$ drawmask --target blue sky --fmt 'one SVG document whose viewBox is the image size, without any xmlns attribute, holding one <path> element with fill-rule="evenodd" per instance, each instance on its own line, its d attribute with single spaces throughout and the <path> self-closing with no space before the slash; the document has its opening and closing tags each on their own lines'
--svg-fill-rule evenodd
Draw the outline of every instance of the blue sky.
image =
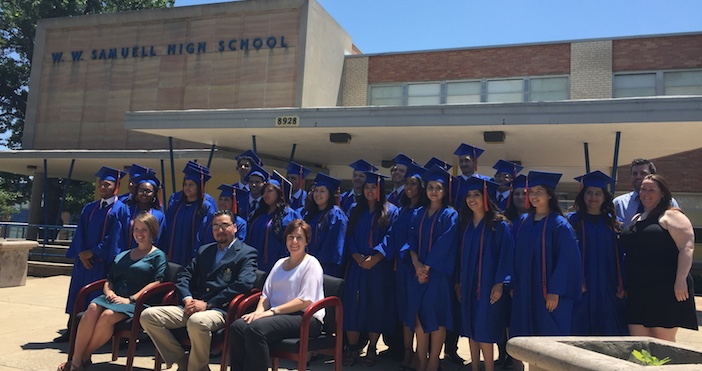
<svg viewBox="0 0 702 371">
<path fill-rule="evenodd" d="M 317 0 L 328 11 L 351 36 L 357 47 L 365 53 L 370 53 L 499 45 L 643 35 L 651 35 L 702 31 L 702 0 L 590 0 L 586 1 L 524 0 L 487 1 L 467 0 L 434 0 L 430 1 L 408 0 Z M 176 0 L 176 6 L 195 5 L 226 1 L 206 0 Z"/>
</svg>

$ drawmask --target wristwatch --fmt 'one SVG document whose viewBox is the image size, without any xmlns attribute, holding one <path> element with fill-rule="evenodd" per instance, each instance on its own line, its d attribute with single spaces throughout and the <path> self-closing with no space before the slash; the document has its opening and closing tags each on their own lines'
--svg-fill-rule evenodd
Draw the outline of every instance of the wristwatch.
<svg viewBox="0 0 702 371">
<path fill-rule="evenodd" d="M 129 298 L 130 303 L 132 303 L 132 304 L 136 302 L 136 297 L 135 299 L 134 295 L 130 295 Z"/>
<path fill-rule="evenodd" d="M 273 314 L 274 315 L 278 314 L 277 313 L 277 311 L 276 307 L 271 307 L 270 310 Z"/>
</svg>

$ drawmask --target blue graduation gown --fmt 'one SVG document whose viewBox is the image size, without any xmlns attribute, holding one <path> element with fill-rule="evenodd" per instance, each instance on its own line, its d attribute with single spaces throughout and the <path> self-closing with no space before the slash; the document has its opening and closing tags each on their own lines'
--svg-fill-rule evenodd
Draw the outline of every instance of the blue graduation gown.
<svg viewBox="0 0 702 371">
<path fill-rule="evenodd" d="M 512 273 L 514 245 L 509 225 L 506 221 L 496 223 L 492 231 L 483 219 L 476 227 L 470 221 L 460 236 L 460 264 L 458 281 L 461 286 L 461 301 L 460 305 L 461 321 L 460 334 L 481 343 L 498 343 L 503 337 L 506 326 L 507 297 L 510 293 L 503 290 L 503 297 L 493 304 L 489 304 L 492 287 L 496 284 L 504 282 L 506 277 Z M 481 239 L 482 241 L 482 260 L 480 259 L 481 251 Z"/>
<path fill-rule="evenodd" d="M 305 201 L 307 197 L 307 192 L 303 190 L 302 190 L 301 194 L 299 198 L 294 198 L 293 196 L 290 200 L 289 205 L 293 210 L 301 209 L 300 208 L 304 207 Z"/>
<path fill-rule="evenodd" d="M 462 175 L 457 175 L 459 176 L 451 177 L 451 183 L 450 187 L 451 191 L 450 196 L 450 201 L 452 205 L 458 209 L 460 209 L 465 201 L 466 188 L 461 185 L 467 181 L 464 180 Z M 491 178 L 481 174 L 475 173 L 470 177 L 476 177 L 482 179 L 491 180 Z"/>
<path fill-rule="evenodd" d="M 235 223 L 237 227 L 236 238 L 242 241 L 246 241 L 247 231 L 247 224 L 246 220 L 239 216 L 235 214 Z M 213 218 L 209 218 L 211 219 L 206 227 L 205 239 L 203 245 L 210 244 L 208 243 L 216 242 L 212 228 Z"/>
<path fill-rule="evenodd" d="M 246 243 L 256 249 L 258 253 L 258 269 L 269 272 L 277 260 L 288 255 L 285 242 L 283 238 L 284 231 L 288 224 L 295 219 L 299 219 L 300 215 L 294 210 L 286 206 L 282 213 L 281 226 L 277 234 L 273 227 L 273 219 L 274 213 L 264 213 L 253 219 L 249 225 L 249 232 L 247 238 Z"/>
<path fill-rule="evenodd" d="M 395 193 L 391 192 L 391 193 L 387 195 L 387 201 L 399 207 L 400 205 L 401 207 L 400 202 L 404 193 L 404 188 L 399 192 Z"/>
<path fill-rule="evenodd" d="M 125 241 L 129 241 L 129 245 L 125 248 L 129 249 L 137 247 L 138 245 L 133 236 L 134 221 L 139 215 L 141 211 L 136 203 L 127 205 L 128 209 L 129 220 L 127 226 L 123 230 L 125 233 Z M 159 224 L 159 231 L 156 237 L 154 242 L 157 243 L 160 241 L 161 236 L 166 229 L 166 218 L 164 213 L 160 210 L 151 208 L 148 212 L 154 216 L 157 220 Z"/>
<path fill-rule="evenodd" d="M 583 282 L 586 290 L 582 295 L 582 301 L 575 304 L 572 323 L 572 334 L 585 336 L 592 335 L 602 336 L 613 335 L 628 335 L 628 330 L 625 318 L 625 300 L 617 298 L 616 293 L 621 281 L 621 265 L 623 256 L 617 246 L 618 242 L 617 233 L 606 226 L 604 216 L 600 215 L 593 219 L 588 216 L 583 220 L 576 212 L 568 214 L 568 219 L 575 230 L 582 256 L 583 266 Z"/>
<path fill-rule="evenodd" d="M 346 214 L 339 206 L 334 206 L 326 212 L 319 212 L 307 221 L 312 230 L 311 240 L 308 244 L 307 248 L 309 253 L 317 258 L 321 264 L 325 274 L 341 278 L 343 277 L 344 249 L 344 243 L 346 234 L 348 219 Z"/>
<path fill-rule="evenodd" d="M 351 234 L 347 235 L 345 248 L 349 263 L 347 269 L 343 298 L 344 308 L 344 330 L 349 331 L 366 331 L 378 333 L 390 333 L 394 331 L 397 320 L 397 315 L 395 303 L 395 281 L 391 263 L 388 259 L 383 258 L 373 268 L 366 270 L 356 263 L 351 257 L 355 253 L 367 256 L 379 254 L 375 249 L 385 236 L 391 224 L 397 216 L 397 207 L 387 202 L 387 207 L 390 223 L 388 227 L 380 228 L 373 212 L 367 211 L 360 216 Z"/>
<path fill-rule="evenodd" d="M 356 197 L 354 194 L 353 190 L 351 190 L 341 194 L 340 199 L 340 208 L 348 215 L 352 207 L 356 202 Z"/>
<path fill-rule="evenodd" d="M 97 280 L 106 278 L 110 267 L 116 255 L 126 248 L 127 243 L 121 230 L 128 225 L 129 219 L 128 209 L 123 203 L 117 200 L 106 208 L 100 209 L 101 199 L 88 204 L 83 208 L 77 228 L 73 239 L 66 254 L 66 258 L 71 258 L 75 260 L 72 271 L 66 307 L 66 313 L 73 313 L 76 296 L 82 287 Z M 91 250 L 94 255 L 92 269 L 86 269 L 78 257 L 79 252 Z M 101 294 L 99 290 L 88 297 L 87 303 Z"/>
<path fill-rule="evenodd" d="M 170 198 L 166 216 L 166 220 L 167 232 L 162 234 L 160 247 L 167 255 L 170 261 L 184 266 L 188 265 L 196 253 L 199 247 L 203 245 L 207 237 L 207 233 L 211 233 L 211 219 L 216 209 L 214 205 L 206 200 L 202 202 L 203 212 L 198 212 L 201 203 L 197 201 L 189 204 L 184 201 L 180 202 L 181 197 L 184 197 L 181 190 Z M 209 232 L 206 228 L 210 225 Z"/>
<path fill-rule="evenodd" d="M 514 271 L 512 278 L 512 286 L 514 291 L 510 333 L 511 336 L 548 335 L 570 335 L 573 305 L 581 296 L 581 265 L 580 254 L 573 230 L 566 218 L 553 212 L 534 224 L 534 213 L 523 215 L 515 240 Z M 545 244 L 545 270 L 546 280 L 545 284 L 547 293 L 559 295 L 558 307 L 552 312 L 547 312 L 543 290 L 542 269 L 542 237 Z M 546 228 L 544 234 L 544 225 L 547 221 Z"/>
<path fill-rule="evenodd" d="M 374 249 L 383 254 L 387 260 L 391 262 L 395 270 L 395 288 L 396 302 L 399 318 L 403 318 L 407 305 L 407 298 L 408 280 L 414 279 L 415 272 L 410 260 L 404 259 L 400 259 L 400 250 L 408 242 L 410 231 L 412 214 L 416 208 L 411 208 L 408 206 L 404 206 L 398 210 L 397 217 L 390 227 L 388 232 L 380 243 Z"/>
<path fill-rule="evenodd" d="M 409 251 L 414 251 L 423 264 L 430 266 L 428 283 L 420 284 L 414 275 L 408 282 L 408 302 L 403 321 L 412 330 L 415 326 L 415 320 L 418 316 L 420 323 L 424 332 L 432 332 L 438 330 L 441 325 L 451 331 L 454 327 L 453 304 L 455 296 L 453 292 L 453 277 L 456 261 L 458 257 L 457 250 L 458 213 L 452 207 L 446 207 L 438 210 L 431 216 L 426 213 L 427 207 L 417 208 L 413 213 L 409 240 L 402 249 L 402 258 L 411 261 Z"/>
</svg>

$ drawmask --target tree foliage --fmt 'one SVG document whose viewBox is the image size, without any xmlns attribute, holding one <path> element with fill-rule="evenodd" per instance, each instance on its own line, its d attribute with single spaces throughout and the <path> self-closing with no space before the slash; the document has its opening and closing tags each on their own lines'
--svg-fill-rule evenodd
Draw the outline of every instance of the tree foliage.
<svg viewBox="0 0 702 371">
<path fill-rule="evenodd" d="M 5 145 L 11 148 L 20 148 L 26 110 L 28 93 L 27 89 L 31 67 L 37 23 L 39 19 L 146 9 L 151 8 L 173 7 L 175 0 L 0 0 L 0 48 L 0 81 L 4 82 L 0 88 L 0 135 L 10 132 L 10 136 L 5 140 L 0 141 L 0 145 Z"/>
</svg>

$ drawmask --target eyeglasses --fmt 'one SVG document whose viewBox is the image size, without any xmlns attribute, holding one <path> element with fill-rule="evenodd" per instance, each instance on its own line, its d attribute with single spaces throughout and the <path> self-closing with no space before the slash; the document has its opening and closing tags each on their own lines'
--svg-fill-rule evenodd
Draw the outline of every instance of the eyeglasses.
<svg viewBox="0 0 702 371">
<path fill-rule="evenodd" d="M 251 166 L 251 164 L 247 163 L 242 163 L 244 164 L 239 164 L 238 167 L 241 168 L 250 168 Z"/>
<path fill-rule="evenodd" d="M 234 224 L 228 223 L 225 223 L 221 224 L 213 224 L 212 226 L 214 230 L 225 230 L 232 226 Z"/>
<path fill-rule="evenodd" d="M 150 189 L 139 189 L 137 192 L 141 194 L 149 195 L 154 193 L 154 191 Z"/>
</svg>

